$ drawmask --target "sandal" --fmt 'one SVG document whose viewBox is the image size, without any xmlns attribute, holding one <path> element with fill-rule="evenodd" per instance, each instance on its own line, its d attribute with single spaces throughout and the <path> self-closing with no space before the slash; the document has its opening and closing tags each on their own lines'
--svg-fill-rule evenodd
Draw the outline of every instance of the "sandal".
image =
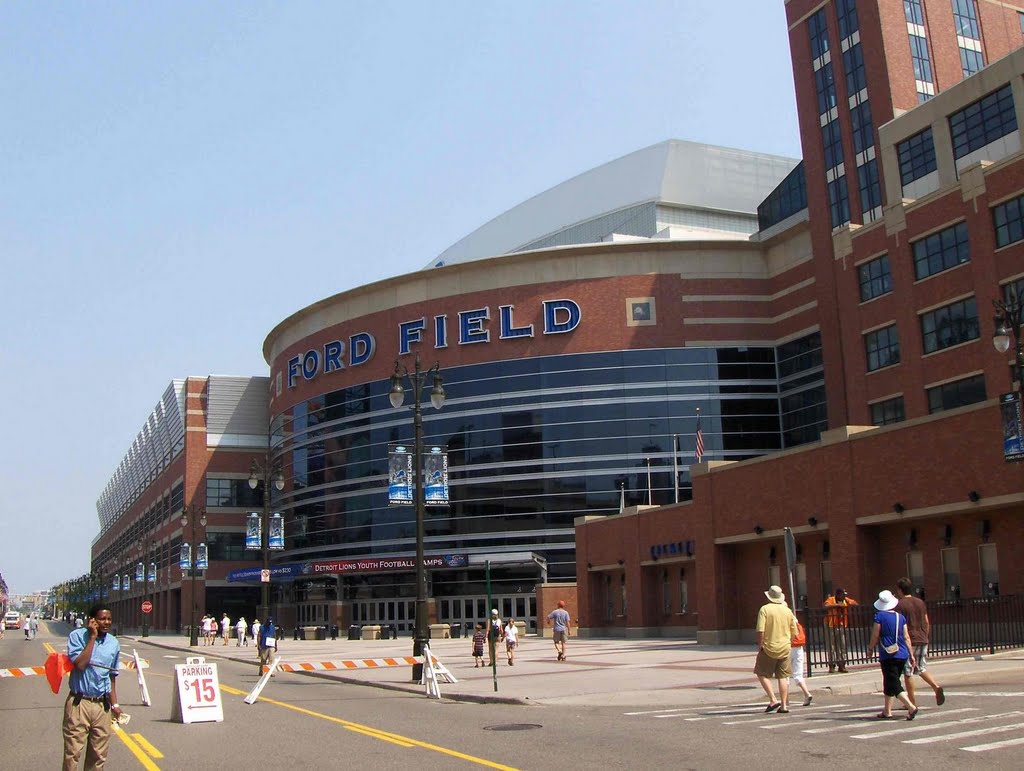
<svg viewBox="0 0 1024 771">
<path fill-rule="evenodd" d="M 906 720 L 910 721 L 915 719 L 919 711 L 919 708 L 915 708 L 907 714 Z"/>
<path fill-rule="evenodd" d="M 885 720 L 890 720 L 895 719 L 895 716 L 891 714 L 879 713 L 875 717 L 876 719 Z"/>
<path fill-rule="evenodd" d="M 777 710 L 777 714 L 787 714 L 791 711 L 790 710 L 786 708 L 781 708 Z"/>
<path fill-rule="evenodd" d="M 765 710 L 765 713 L 770 713 L 780 709 L 782 705 L 781 702 L 773 702 L 768 705 Z"/>
</svg>

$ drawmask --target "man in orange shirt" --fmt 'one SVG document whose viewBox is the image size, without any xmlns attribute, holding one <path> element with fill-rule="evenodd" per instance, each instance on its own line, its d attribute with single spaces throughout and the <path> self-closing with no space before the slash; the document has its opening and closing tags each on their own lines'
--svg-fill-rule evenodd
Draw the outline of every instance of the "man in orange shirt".
<svg viewBox="0 0 1024 771">
<path fill-rule="evenodd" d="M 846 664 L 847 648 L 846 631 L 849 625 L 849 614 L 847 608 L 859 604 L 852 598 L 847 596 L 845 590 L 841 588 L 837 588 L 834 593 L 826 598 L 824 605 L 826 609 L 825 625 L 829 672 L 834 673 L 838 667 L 839 673 L 847 673 Z"/>
</svg>

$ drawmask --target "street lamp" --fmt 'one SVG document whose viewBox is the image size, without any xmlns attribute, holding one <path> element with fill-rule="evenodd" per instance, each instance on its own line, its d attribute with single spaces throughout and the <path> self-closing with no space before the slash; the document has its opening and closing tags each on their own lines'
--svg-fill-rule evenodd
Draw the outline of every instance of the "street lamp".
<svg viewBox="0 0 1024 771">
<path fill-rule="evenodd" d="M 198 550 L 198 545 L 196 541 L 196 530 L 197 524 L 205 528 L 207 522 L 205 510 L 193 503 L 189 506 L 184 506 L 180 522 L 183 528 L 188 527 L 191 521 L 191 550 L 189 565 L 189 573 L 191 577 L 191 603 L 190 626 L 190 639 L 189 644 L 192 648 L 198 645 L 198 630 L 196 624 L 197 603 L 196 598 L 196 582 Z"/>
<path fill-rule="evenodd" d="M 1024 321 L 1024 286 L 1017 293 L 1016 298 L 1009 301 L 999 300 L 992 300 L 998 314 L 994 317 L 994 326 L 995 330 L 992 339 L 994 347 L 1001 353 L 1008 352 L 1010 345 L 1010 338 L 1012 334 L 1015 347 L 1014 380 L 1018 385 L 1014 388 L 1020 388 L 1024 383 L 1024 355 L 1020 333 L 1021 326 Z"/>
<path fill-rule="evenodd" d="M 425 491 L 422 484 L 423 462 L 423 445 L 421 408 L 422 394 L 428 377 L 432 377 L 430 396 L 431 405 L 438 410 L 442 407 L 446 396 L 437 362 L 426 372 L 422 372 L 418 353 L 415 359 L 414 372 L 410 373 L 399 361 L 395 361 L 395 371 L 390 380 L 389 400 L 394 408 L 402 406 L 405 396 L 404 379 L 410 383 L 414 398 L 411 406 L 414 416 L 414 470 L 416 529 L 416 602 L 413 656 L 422 656 L 427 640 L 427 614 L 426 579 L 424 559 L 425 519 Z M 413 664 L 412 681 L 419 681 L 422 676 L 422 663 Z"/>
<path fill-rule="evenodd" d="M 269 460 L 269 446 L 263 465 L 254 458 L 251 463 L 248 484 L 251 490 L 256 490 L 262 481 L 263 487 L 261 521 L 261 533 L 262 569 L 269 573 L 269 529 L 270 485 L 279 491 L 283 490 L 285 484 L 282 469 L 279 463 L 271 466 Z M 269 581 L 263 581 L 261 575 L 261 604 L 259 610 L 259 617 L 265 624 L 269 614 Z"/>
</svg>

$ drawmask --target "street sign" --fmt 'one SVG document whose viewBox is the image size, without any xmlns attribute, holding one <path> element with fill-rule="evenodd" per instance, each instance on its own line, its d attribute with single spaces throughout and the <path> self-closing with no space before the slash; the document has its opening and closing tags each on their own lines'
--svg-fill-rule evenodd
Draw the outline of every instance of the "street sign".
<svg viewBox="0 0 1024 771">
<path fill-rule="evenodd" d="M 141 606 L 142 613 L 147 614 L 151 613 L 153 609 L 152 602 L 148 601 L 144 601 Z"/>
<path fill-rule="evenodd" d="M 222 722 L 224 718 L 216 663 L 203 663 L 195 664 L 175 665 L 175 684 L 172 705 L 171 719 L 187 724 L 201 722 Z"/>
<path fill-rule="evenodd" d="M 271 571 L 268 569 L 262 569 L 260 572 L 260 581 L 263 583 L 270 583 L 271 577 Z"/>
</svg>

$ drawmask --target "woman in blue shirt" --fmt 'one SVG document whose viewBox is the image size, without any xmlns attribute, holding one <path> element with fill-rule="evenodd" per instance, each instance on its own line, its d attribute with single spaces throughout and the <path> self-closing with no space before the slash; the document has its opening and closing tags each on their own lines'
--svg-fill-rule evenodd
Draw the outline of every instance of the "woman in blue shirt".
<svg viewBox="0 0 1024 771">
<path fill-rule="evenodd" d="M 877 719 L 894 719 L 892 712 L 893 699 L 898 698 L 906 707 L 908 711 L 907 720 L 913 720 L 917 715 L 919 708 L 905 695 L 901 680 L 907 660 L 914 666 L 914 654 L 905 618 L 895 610 L 898 601 L 888 589 L 880 592 L 874 604 L 876 611 L 871 638 L 868 645 L 869 652 L 877 646 L 883 678 L 884 706 L 882 712 L 877 715 Z"/>
</svg>

